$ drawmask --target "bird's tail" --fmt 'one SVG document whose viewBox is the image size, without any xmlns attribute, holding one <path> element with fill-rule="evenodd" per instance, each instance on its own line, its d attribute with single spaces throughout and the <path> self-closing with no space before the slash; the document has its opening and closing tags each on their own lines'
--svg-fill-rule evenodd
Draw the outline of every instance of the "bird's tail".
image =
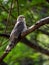
<svg viewBox="0 0 49 65">
<path fill-rule="evenodd" d="M 3 54 L 0 58 L 0 64 L 3 60 L 8 54 L 15 45 L 16 44 L 16 40 L 12 41 L 14 42 L 9 42 L 9 43 L 6 48 Z"/>
</svg>

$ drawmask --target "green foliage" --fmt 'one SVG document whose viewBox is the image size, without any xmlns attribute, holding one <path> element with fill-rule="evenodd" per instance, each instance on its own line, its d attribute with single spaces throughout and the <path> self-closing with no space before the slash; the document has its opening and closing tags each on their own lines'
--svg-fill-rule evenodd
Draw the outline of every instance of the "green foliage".
<svg viewBox="0 0 49 65">
<path fill-rule="evenodd" d="M 15 0 L 13 0 L 12 10 L 10 14 L 10 18 L 8 19 L 8 16 L 11 4 L 12 0 L 0 0 L 0 33 L 10 34 L 10 33 L 13 28 L 16 21 L 16 19 L 18 15 L 18 10 L 19 12 L 19 16 L 21 14 L 25 15 L 26 19 L 26 23 L 28 27 L 29 27 L 35 24 L 36 22 L 42 18 L 49 16 L 49 3 L 46 2 L 46 0 L 19 0 L 18 1 L 18 5 L 16 1 L 18 0 Z M 20 42 L 15 46 L 14 50 L 13 48 L 12 50 L 7 56 L 4 60 L 6 62 L 7 62 L 8 65 L 24 65 L 22 63 L 24 62 L 25 64 L 25 61 L 22 61 L 27 58 L 28 59 L 32 58 L 31 59 L 31 62 L 32 60 L 34 64 L 32 65 L 42 65 L 46 64 L 44 60 L 42 60 L 47 58 L 47 57 L 39 53 L 33 49 L 32 49 L 29 47 L 25 45 L 21 42 Z M 32 42 L 38 44 L 42 47 L 48 49 L 49 49 L 49 37 L 46 35 L 42 33 L 41 32 L 41 31 L 36 30 L 35 32 L 31 33 L 25 37 L 27 38 L 27 39 Z M 10 41 L 6 38 L 2 37 L 0 37 L 0 57 L 2 55 L 5 49 L 9 42 Z M 48 33 L 49 31 L 49 25 L 45 25 L 40 28 L 40 29 L 44 30 L 45 32 L 45 29 Z M 7 23 L 7 18 L 9 21 Z M 30 60 L 25 60 L 28 61 Z M 19 11 L 18 9 L 19 7 Z M 7 30 L 6 28 L 7 26 Z M 47 65 L 49 65 L 48 63 Z"/>
</svg>

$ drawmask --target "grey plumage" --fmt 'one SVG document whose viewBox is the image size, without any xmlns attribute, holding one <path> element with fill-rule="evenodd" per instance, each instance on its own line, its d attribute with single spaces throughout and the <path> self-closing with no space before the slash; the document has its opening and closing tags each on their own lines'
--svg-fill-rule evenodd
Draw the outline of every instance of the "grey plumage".
<svg viewBox="0 0 49 65">
<path fill-rule="evenodd" d="M 16 42 L 18 38 L 21 33 L 27 30 L 26 22 L 25 21 L 25 17 L 23 15 L 19 15 L 21 16 L 18 16 L 17 21 L 10 35 L 10 42 L 6 49 L 6 51 L 7 53 L 10 49 L 11 51 L 11 49 L 14 45 L 15 42 L 16 44 L 15 40 L 16 38 Z"/>
</svg>

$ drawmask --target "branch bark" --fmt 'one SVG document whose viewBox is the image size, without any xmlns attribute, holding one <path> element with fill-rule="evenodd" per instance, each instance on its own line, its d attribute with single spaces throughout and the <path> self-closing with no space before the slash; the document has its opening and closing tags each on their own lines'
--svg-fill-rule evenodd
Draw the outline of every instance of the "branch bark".
<svg viewBox="0 0 49 65">
<path fill-rule="evenodd" d="M 32 26 L 28 28 L 28 30 L 27 30 L 21 34 L 21 38 L 20 39 L 17 39 L 16 43 L 15 43 L 15 45 L 22 39 L 27 35 L 32 32 L 39 28 L 42 26 L 46 24 L 49 24 L 49 17 L 46 17 L 46 18 L 42 19 Z M 40 50 L 42 53 L 45 53 L 45 54 L 49 55 L 49 51 L 48 51 L 45 49 L 44 51 L 43 48 L 40 48 L 40 47 L 35 46 L 33 47 L 32 43 L 30 45 L 29 44 L 26 44 L 31 47 L 32 46 L 32 48 L 35 48 L 36 47 L 36 49 L 39 51 L 39 48 L 40 48 Z M 7 55 L 10 51 L 8 53 L 4 53 L 0 59 L 0 62 L 3 61 L 3 60 Z M 46 54 L 45 51 L 47 51 Z M 29 43 L 29 42 L 28 42 Z M 12 50 L 12 49 L 11 49 Z"/>
<path fill-rule="evenodd" d="M 49 36 L 49 32 L 46 31 L 41 29 L 38 29 L 38 31 L 43 32 L 41 33 L 45 34 Z"/>
<path fill-rule="evenodd" d="M 45 49 L 37 44 L 35 43 L 30 42 L 30 41 L 25 38 L 21 40 L 23 41 L 20 42 L 22 42 L 28 46 L 32 48 L 41 53 L 45 54 L 49 56 L 49 50 Z"/>
<path fill-rule="evenodd" d="M 46 24 L 49 24 L 49 17 L 47 17 L 42 19 L 38 21 L 36 21 L 38 22 L 30 27 L 28 27 L 30 28 L 21 34 L 21 38 L 22 38 L 28 34 L 38 29 L 42 26 Z"/>
</svg>

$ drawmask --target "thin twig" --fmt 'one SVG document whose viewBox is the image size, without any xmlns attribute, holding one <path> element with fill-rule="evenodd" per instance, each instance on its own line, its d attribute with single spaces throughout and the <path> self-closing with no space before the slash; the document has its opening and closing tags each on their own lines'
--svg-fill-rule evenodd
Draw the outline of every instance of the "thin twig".
<svg viewBox="0 0 49 65">
<path fill-rule="evenodd" d="M 9 12 L 6 7 L 4 7 L 1 3 L 0 6 L 3 10 L 4 8 L 4 12 L 5 10 L 8 14 Z M 12 16 L 12 12 L 10 15 L 15 19 L 17 18 L 13 15 Z"/>
<path fill-rule="evenodd" d="M 19 1 L 17 0 L 16 1 L 17 5 L 17 9 L 18 17 L 20 14 L 19 5 Z"/>
<path fill-rule="evenodd" d="M 12 8 L 13 0 L 12 0 L 9 12 L 6 25 L 5 34 L 8 27 L 8 24 L 10 20 L 10 16 L 12 11 Z"/>
<path fill-rule="evenodd" d="M 46 31 L 41 29 L 38 29 L 38 31 L 43 32 L 41 33 L 45 34 L 49 36 L 49 32 Z"/>
</svg>

